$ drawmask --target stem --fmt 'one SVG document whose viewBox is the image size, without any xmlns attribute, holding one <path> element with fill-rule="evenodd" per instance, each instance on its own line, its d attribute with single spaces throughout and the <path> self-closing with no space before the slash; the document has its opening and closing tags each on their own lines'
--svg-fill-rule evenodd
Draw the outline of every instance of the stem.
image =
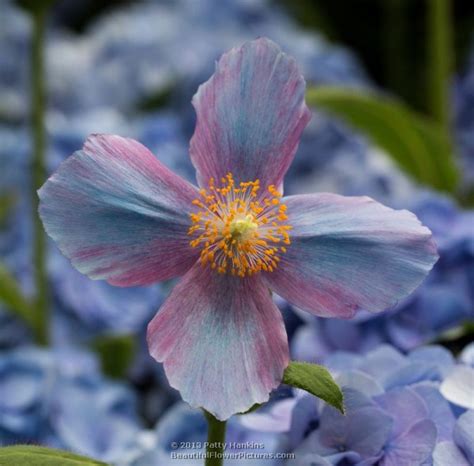
<svg viewBox="0 0 474 466">
<path fill-rule="evenodd" d="M 44 80 L 44 40 L 46 8 L 39 8 L 31 12 L 33 23 L 33 33 L 31 49 L 31 79 L 32 133 L 33 147 L 31 199 L 32 205 L 34 243 L 33 248 L 34 278 L 36 291 L 35 302 L 35 333 L 38 344 L 44 345 L 48 343 L 49 314 L 48 285 L 46 266 L 46 237 L 38 214 L 39 200 L 37 192 L 44 182 L 46 177 L 45 160 L 45 146 L 46 142 L 44 122 L 45 97 Z"/>
<path fill-rule="evenodd" d="M 452 21 L 451 0 L 427 0 L 427 20 L 428 74 L 427 78 L 428 90 L 428 103 L 431 114 L 442 126 L 447 133 L 449 131 L 450 117 L 450 93 L 449 84 L 451 76 L 452 66 Z"/>
<path fill-rule="evenodd" d="M 206 453 L 205 466 L 222 466 L 224 462 L 223 456 L 226 433 L 226 421 L 221 421 L 217 419 L 209 412 L 205 411 L 205 415 L 208 423 L 208 435 L 206 449 Z"/>
</svg>

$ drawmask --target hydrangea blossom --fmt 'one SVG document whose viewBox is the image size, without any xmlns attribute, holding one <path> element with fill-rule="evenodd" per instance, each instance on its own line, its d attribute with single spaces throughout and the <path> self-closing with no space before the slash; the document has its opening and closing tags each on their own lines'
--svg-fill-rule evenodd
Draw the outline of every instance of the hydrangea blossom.
<svg viewBox="0 0 474 466">
<path fill-rule="evenodd" d="M 100 373 L 96 359 L 89 353 L 70 348 L 63 347 L 59 350 L 46 350 L 34 347 L 24 347 L 2 353 L 0 357 L 0 445 L 23 443 L 38 443 L 74 451 L 107 461 L 117 460 L 122 457 L 133 442 L 141 428 L 136 417 L 134 395 L 126 385 L 105 380 Z"/>
<path fill-rule="evenodd" d="M 298 392 L 291 398 L 276 402 L 265 412 L 256 412 L 244 416 L 242 421 L 247 427 L 260 431 L 285 433 L 280 445 L 280 451 L 293 451 L 297 459 L 287 464 L 302 466 L 352 465 L 419 466 L 433 463 L 438 466 L 469 464 L 472 453 L 472 431 L 469 427 L 473 412 L 458 408 L 465 401 L 465 393 L 450 392 L 450 401 L 443 396 L 443 384 L 455 373 L 467 366 L 456 362 L 447 350 L 439 346 L 429 346 L 415 350 L 405 356 L 390 346 L 384 345 L 362 356 L 347 352 L 336 352 L 325 360 L 345 393 L 346 417 L 333 408 L 316 400 L 310 395 Z"/>
<path fill-rule="evenodd" d="M 282 197 L 283 179 L 297 149 L 300 136 L 311 115 L 304 101 L 305 83 L 293 59 L 282 53 L 278 46 L 267 39 L 257 39 L 223 55 L 212 78 L 200 87 L 192 102 L 197 112 L 197 125 L 189 150 L 196 171 L 199 189 L 170 171 L 138 142 L 117 136 L 93 135 L 86 142 L 83 148 L 65 161 L 40 191 L 40 214 L 47 231 L 78 270 L 94 279 L 104 279 L 117 286 L 142 285 L 184 275 L 149 325 L 148 340 L 151 355 L 163 364 L 169 381 L 192 406 L 202 406 L 222 420 L 268 399 L 269 392 L 278 386 L 290 358 L 283 320 L 267 289 L 272 290 L 299 307 L 320 316 L 350 318 L 361 308 L 379 312 L 416 289 L 438 258 L 430 232 L 408 211 L 395 211 L 365 197 L 344 197 L 327 193 Z"/>
<path fill-rule="evenodd" d="M 121 459 L 115 463 L 115 466 L 151 466 L 169 464 L 175 464 L 184 466 L 197 465 L 202 465 L 203 461 L 199 456 L 205 454 L 205 443 L 207 439 L 207 422 L 202 411 L 191 408 L 183 402 L 179 402 L 174 405 L 162 416 L 153 430 L 142 431 L 137 437 L 135 443 Z M 271 466 L 282 463 L 270 456 L 279 452 L 281 434 L 258 430 L 258 428 L 250 429 L 240 422 L 239 416 L 235 416 L 228 422 L 226 435 L 227 451 L 228 457 L 225 461 L 226 466 L 238 466 L 243 463 L 256 466 L 261 466 L 263 462 Z M 262 456 L 251 458 L 251 454 L 268 456 L 262 460 Z M 187 456 L 181 458 L 172 456 L 177 453 Z"/>
</svg>

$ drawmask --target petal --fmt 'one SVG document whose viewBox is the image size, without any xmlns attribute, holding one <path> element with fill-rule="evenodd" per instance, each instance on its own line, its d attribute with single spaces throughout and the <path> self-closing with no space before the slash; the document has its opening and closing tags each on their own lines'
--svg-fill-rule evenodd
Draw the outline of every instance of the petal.
<svg viewBox="0 0 474 466">
<path fill-rule="evenodd" d="M 105 279 L 112 284 L 122 286 L 143 285 L 183 274 L 191 267 L 197 257 L 189 245 L 187 233 L 190 223 L 188 216 L 192 200 L 197 197 L 196 190 L 192 185 L 175 175 L 159 162 L 151 152 L 134 140 L 108 135 L 96 135 L 89 138 L 82 149 L 68 158 L 40 189 L 40 215 L 47 232 L 57 243 L 62 252 L 79 271 L 94 279 Z"/>
<path fill-rule="evenodd" d="M 429 417 L 436 425 L 438 433 L 437 441 L 448 440 L 452 439 L 452 434 L 455 423 L 455 417 L 449 404 L 443 397 L 439 391 L 439 385 L 435 383 L 426 382 L 415 385 L 413 389 L 423 400 L 428 410 Z"/>
<path fill-rule="evenodd" d="M 231 171 L 237 181 L 260 180 L 263 187 L 272 184 L 279 186 L 294 156 L 301 134 L 311 115 L 304 101 L 305 83 L 293 59 L 284 54 L 276 44 L 264 37 L 233 49 L 222 56 L 217 65 L 214 75 L 198 89 L 193 101 L 197 116 L 197 125 L 190 147 L 191 158 L 198 172 L 198 180 L 201 185 L 207 185 L 209 178 L 213 177 L 218 180 Z"/>
<path fill-rule="evenodd" d="M 427 418 L 429 414 L 427 406 L 419 394 L 410 388 L 407 387 L 393 390 L 377 397 L 376 401 L 382 409 L 392 416 L 394 420 L 392 432 L 392 437 L 398 437 L 411 428 L 416 422 L 421 421 Z"/>
<path fill-rule="evenodd" d="M 430 459 L 435 446 L 437 433 L 435 424 L 426 418 L 412 426 L 409 431 L 405 432 L 392 443 L 386 447 L 384 458 L 380 462 L 381 466 L 404 466 L 431 464 L 429 463 L 424 463 Z"/>
<path fill-rule="evenodd" d="M 474 394 L 473 390 L 474 384 L 474 368 L 470 367 L 471 366 L 458 365 L 453 370 L 449 376 L 442 382 L 440 389 L 441 394 L 449 401 L 454 404 L 469 409 L 474 409 Z"/>
<path fill-rule="evenodd" d="M 453 434 L 454 440 L 464 453 L 470 462 L 474 465 L 474 410 L 469 410 L 460 416 L 455 426 Z"/>
<path fill-rule="evenodd" d="M 184 400 L 194 407 L 202 407 L 223 420 L 238 412 L 247 411 L 253 404 L 267 401 L 271 390 L 280 384 L 284 370 L 289 361 L 287 338 L 281 314 L 271 299 L 269 291 L 258 278 L 245 279 L 219 274 L 209 268 L 203 268 L 196 264 L 173 290 L 169 297 L 148 327 L 148 342 L 150 353 L 157 361 L 164 362 L 165 371 L 171 386 L 179 390 Z"/>
<path fill-rule="evenodd" d="M 320 444 L 317 453 L 327 455 L 341 449 L 358 452 L 363 458 L 367 458 L 378 455 L 389 438 L 393 422 L 392 418 L 377 407 L 362 403 L 364 396 L 356 391 L 344 389 L 344 393 L 351 396 L 346 402 L 347 412 L 343 415 L 330 406 L 325 406 L 321 415 L 318 440 Z"/>
<path fill-rule="evenodd" d="M 278 270 L 266 275 L 270 287 L 284 298 L 296 305 L 319 316 L 351 318 L 359 307 L 371 311 L 380 311 L 395 304 L 414 290 L 426 276 L 437 259 L 436 247 L 427 228 L 421 225 L 416 216 L 409 212 L 392 210 L 366 197 L 345 197 L 333 194 L 323 193 L 288 197 L 281 201 L 287 205 L 292 242 L 287 253 L 282 255 Z"/>
<path fill-rule="evenodd" d="M 298 398 L 288 398 L 278 402 L 265 412 L 252 412 L 240 417 L 240 421 L 242 425 L 249 429 L 265 432 L 289 432 L 291 427 L 293 411 L 298 401 Z"/>
<path fill-rule="evenodd" d="M 448 441 L 444 441 L 438 443 L 435 448 L 433 454 L 433 466 L 445 466 L 449 465 L 464 466 L 470 466 L 467 460 L 457 446 L 452 442 Z"/>
</svg>

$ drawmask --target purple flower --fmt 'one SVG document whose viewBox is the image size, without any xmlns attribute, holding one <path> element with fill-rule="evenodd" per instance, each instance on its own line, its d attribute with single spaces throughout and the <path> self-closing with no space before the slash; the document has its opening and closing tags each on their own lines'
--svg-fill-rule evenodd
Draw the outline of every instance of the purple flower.
<svg viewBox="0 0 474 466">
<path fill-rule="evenodd" d="M 48 350 L 35 347 L 24 347 L 0 353 L 0 446 L 19 443 L 37 443 L 71 450 L 108 461 L 119 459 L 134 441 L 136 435 L 142 428 L 137 420 L 134 394 L 129 387 L 124 384 L 107 380 L 101 376 L 96 358 L 90 353 L 64 346 L 60 349 Z"/>
<path fill-rule="evenodd" d="M 472 454 L 472 411 L 464 411 L 449 402 L 454 401 L 458 406 L 463 399 L 453 393 L 453 400 L 445 399 L 443 385 L 459 368 L 467 367 L 457 363 L 447 350 L 439 346 L 429 346 L 418 349 L 405 356 L 392 347 L 385 344 L 363 356 L 346 352 L 336 352 L 325 361 L 332 371 L 345 394 L 346 416 L 341 415 L 338 411 L 307 394 L 295 393 L 294 397 L 275 402 L 270 406 L 242 417 L 242 423 L 250 429 L 285 434 L 279 450 L 295 452 L 298 465 L 308 466 L 315 464 L 352 465 L 419 466 L 431 464 L 432 458 L 436 466 L 472 464 L 467 460 Z"/>
<path fill-rule="evenodd" d="M 453 435 L 453 441 L 444 441 L 437 444 L 433 454 L 433 462 L 434 466 L 456 465 L 457 466 L 468 466 L 474 464 L 474 411 L 470 410 L 460 416 L 455 425 Z"/>
<path fill-rule="evenodd" d="M 304 101 L 305 83 L 293 59 L 281 52 L 277 45 L 266 39 L 257 39 L 223 55 L 212 78 L 200 87 L 193 100 L 198 122 L 190 146 L 191 159 L 197 171 L 198 189 L 169 170 L 138 142 L 116 136 L 92 135 L 81 150 L 65 161 L 40 191 L 40 213 L 47 231 L 78 270 L 94 279 L 104 279 L 117 286 L 143 285 L 184 275 L 147 328 L 150 354 L 163 364 L 169 381 L 191 405 L 203 407 L 222 420 L 267 400 L 271 390 L 278 386 L 289 360 L 287 340 L 282 318 L 267 289 L 271 289 L 295 305 L 318 316 L 351 318 L 360 307 L 373 312 L 389 307 L 415 289 L 429 271 L 438 257 L 430 232 L 408 211 L 395 211 L 365 197 L 342 197 L 331 193 L 282 197 L 283 178 L 295 154 L 302 131 L 311 117 Z"/>
<path fill-rule="evenodd" d="M 202 465 L 203 459 L 198 455 L 204 455 L 207 438 L 207 425 L 205 417 L 202 411 L 191 408 L 183 402 L 179 402 L 170 407 L 167 411 L 159 420 L 154 430 L 143 431 L 138 434 L 135 444 L 128 448 L 127 453 L 121 457 L 121 461 L 114 463 L 118 466 L 151 466 L 169 464 L 184 466 L 197 465 Z M 263 464 L 270 466 L 276 466 L 283 463 L 275 454 L 280 452 L 279 445 L 281 434 L 258 430 L 258 428 L 248 429 L 241 423 L 241 416 L 235 416 L 227 423 L 226 442 L 226 449 L 227 457 L 225 461 L 226 466 L 239 466 L 243 464 L 259 466 Z M 256 455 L 255 459 L 249 456 Z M 263 455 L 268 456 L 262 460 Z M 179 454 L 185 456 L 180 458 Z"/>
</svg>

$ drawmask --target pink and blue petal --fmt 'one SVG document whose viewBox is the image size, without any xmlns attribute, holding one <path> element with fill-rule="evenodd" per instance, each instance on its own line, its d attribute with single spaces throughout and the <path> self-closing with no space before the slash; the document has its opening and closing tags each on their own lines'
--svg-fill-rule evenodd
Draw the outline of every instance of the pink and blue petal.
<svg viewBox="0 0 474 466">
<path fill-rule="evenodd" d="M 282 52 L 276 44 L 264 37 L 233 49 L 222 56 L 217 65 L 214 75 L 200 87 L 193 100 L 197 115 L 197 125 L 190 147 L 191 158 L 197 170 L 199 183 L 206 186 L 211 176 L 217 180 L 232 171 L 236 182 L 260 179 L 262 186 L 273 184 L 279 187 L 294 156 L 302 132 L 310 118 L 310 112 L 304 103 L 305 83 L 294 60 Z"/>
<path fill-rule="evenodd" d="M 188 215 L 192 200 L 197 196 L 195 188 L 174 174 L 158 161 L 155 156 L 138 142 L 117 136 L 97 135 L 89 138 L 82 149 L 66 160 L 39 191 L 40 201 L 40 215 L 46 230 L 59 246 L 62 252 L 79 271 L 94 279 L 104 279 L 112 284 L 122 286 L 143 285 L 181 275 L 191 268 L 196 259 L 196 253 L 190 248 L 187 233 L 190 223 Z"/>
<path fill-rule="evenodd" d="M 289 361 L 287 338 L 281 314 L 273 302 L 268 290 L 258 278 L 248 279 L 216 274 L 214 270 L 195 265 L 176 286 L 148 327 L 148 343 L 150 354 L 158 361 L 163 363 L 170 385 L 179 390 L 184 400 L 194 407 L 203 407 L 220 419 L 225 420 L 235 413 L 246 411 L 254 404 L 267 401 L 271 390 L 280 384 L 284 370 Z"/>
<path fill-rule="evenodd" d="M 286 197 L 282 202 L 288 206 L 288 223 L 294 227 L 290 232 L 291 242 L 287 253 L 282 255 L 279 267 L 272 273 L 265 274 L 269 286 L 280 295 L 297 306 L 322 317 L 351 318 L 359 308 L 376 312 L 394 305 L 413 291 L 428 274 L 438 257 L 430 231 L 419 222 L 415 215 L 405 210 L 397 211 L 384 206 L 367 197 L 345 197 L 333 194 L 324 193 Z"/>
</svg>

